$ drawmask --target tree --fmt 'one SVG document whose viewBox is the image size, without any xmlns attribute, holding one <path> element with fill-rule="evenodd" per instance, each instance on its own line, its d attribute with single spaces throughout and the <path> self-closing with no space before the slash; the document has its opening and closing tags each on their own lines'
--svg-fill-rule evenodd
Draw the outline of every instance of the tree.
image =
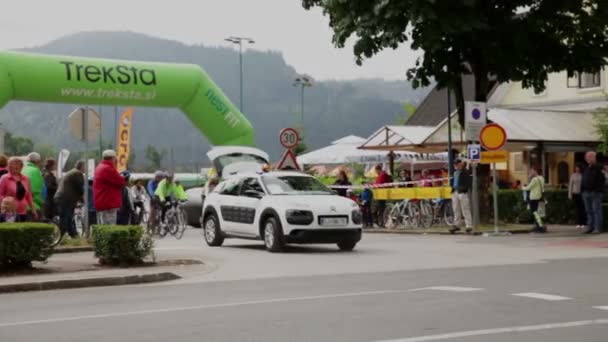
<svg viewBox="0 0 608 342">
<path fill-rule="evenodd" d="M 164 150 L 158 150 L 152 145 L 147 145 L 145 151 L 145 155 L 146 159 L 150 162 L 151 166 L 152 167 L 156 170 L 161 169 L 162 163 L 163 160 L 166 155 L 166 151 Z"/>
<path fill-rule="evenodd" d="M 34 150 L 34 143 L 30 138 L 26 137 L 16 136 L 9 132 L 5 133 L 5 153 L 12 156 L 22 156 L 28 154 Z"/>
<path fill-rule="evenodd" d="M 348 39 L 355 35 L 354 53 L 358 64 L 387 48 L 395 49 L 406 41 L 411 41 L 410 47 L 414 50 L 422 50 L 423 54 L 407 72 L 407 76 L 415 88 L 428 85 L 435 79 L 439 88 L 448 87 L 455 92 L 460 124 L 464 127 L 464 98 L 462 86 L 462 75 L 471 74 L 475 76 L 475 100 L 485 102 L 491 89 L 496 82 L 521 81 L 524 87 L 532 87 L 537 91 L 543 91 L 549 73 L 567 70 L 570 76 L 575 72 L 595 72 L 605 65 L 608 52 L 608 2 L 601 0 L 569 1 L 539 0 L 355 0 L 344 1 L 302 0 L 303 8 L 321 7 L 330 18 L 330 25 L 334 30 L 333 43 L 339 47 L 344 47 Z"/>
<path fill-rule="evenodd" d="M 52 145 L 44 144 L 35 145 L 33 150 L 39 153 L 41 157 L 43 160 L 49 158 L 57 158 L 58 154 L 58 151 L 56 147 Z"/>
<path fill-rule="evenodd" d="M 606 108 L 601 108 L 597 110 L 594 114 L 595 120 L 595 124 L 596 132 L 600 138 L 600 143 L 598 147 L 597 151 L 601 153 L 605 156 L 608 155 L 608 107 L 604 107 Z"/>
<path fill-rule="evenodd" d="M 409 102 L 405 102 L 403 106 L 405 111 L 405 115 L 398 115 L 395 121 L 397 125 L 405 125 L 415 112 L 416 111 L 416 107 L 410 103 Z"/>
</svg>

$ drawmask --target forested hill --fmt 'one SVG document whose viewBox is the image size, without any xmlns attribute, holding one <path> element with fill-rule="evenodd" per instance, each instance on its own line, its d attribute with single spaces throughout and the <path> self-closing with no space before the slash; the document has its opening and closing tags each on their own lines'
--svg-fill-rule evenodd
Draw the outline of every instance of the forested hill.
<svg viewBox="0 0 608 342">
<path fill-rule="evenodd" d="M 404 102 L 418 104 L 427 90 L 412 90 L 407 82 L 376 80 L 355 80 L 351 81 L 340 81 L 314 82 L 314 87 L 306 89 L 305 102 L 305 122 L 306 142 L 309 148 L 321 147 L 340 137 L 350 134 L 366 136 L 381 125 L 394 123 L 405 115 Z M 80 56 L 198 64 L 203 67 L 237 106 L 239 98 L 238 53 L 230 48 L 197 45 L 193 46 L 130 32 L 88 32 L 71 35 L 25 51 Z M 307 70 L 296 70 L 286 62 L 280 52 L 247 50 L 244 57 L 245 82 L 244 87 L 245 114 L 255 127 L 258 145 L 276 158 L 280 153 L 277 138 L 278 131 L 284 127 L 297 125 L 299 121 L 300 105 L 299 91 L 291 86 L 295 77 Z M 208 143 L 179 110 L 151 108 L 136 108 L 134 119 L 133 143 L 137 164 L 145 163 L 144 150 L 149 143 L 165 151 L 173 150 L 175 164 L 185 165 L 194 159 L 199 166 L 204 160 L 203 154 L 208 148 Z M 13 134 L 30 136 L 36 143 L 77 149 L 78 145 L 67 133 L 66 117 L 76 106 L 67 105 L 13 102 L 0 111 L 0 121 Z M 103 107 L 104 140 L 112 142 L 114 135 L 114 107 Z M 168 155 L 164 163 L 171 163 Z"/>
</svg>

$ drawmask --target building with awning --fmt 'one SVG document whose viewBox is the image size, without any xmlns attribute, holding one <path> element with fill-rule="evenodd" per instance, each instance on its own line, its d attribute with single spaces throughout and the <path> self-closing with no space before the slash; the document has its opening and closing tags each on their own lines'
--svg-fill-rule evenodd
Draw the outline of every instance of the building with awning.
<svg viewBox="0 0 608 342">
<path fill-rule="evenodd" d="M 508 139 L 505 147 L 510 153 L 509 161 L 500 167 L 500 175 L 503 181 L 510 182 L 520 181 L 526 184 L 529 167 L 535 165 L 540 167 L 548 183 L 555 185 L 562 185 L 566 184 L 575 164 L 583 161 L 585 151 L 597 149 L 600 138 L 596 130 L 595 113 L 599 108 L 608 108 L 608 102 L 605 95 L 607 81 L 605 72 L 601 71 L 594 74 L 576 74 L 573 78 L 564 73 L 550 74 L 543 93 L 537 94 L 531 89 L 524 89 L 519 81 L 498 85 L 493 88 L 488 103 L 488 120 L 498 124 L 505 128 Z M 359 147 L 368 150 L 403 151 L 423 153 L 447 152 L 448 134 L 448 120 L 447 91 L 434 89 L 425 100 L 405 126 L 385 126 L 378 131 L 386 131 L 384 135 L 378 133 L 374 141 L 369 139 Z M 453 147 L 463 152 L 466 148 L 466 143 L 463 131 L 458 123 L 455 105 L 451 115 L 451 126 Z M 471 92 L 472 83 L 464 79 L 465 96 Z"/>
</svg>

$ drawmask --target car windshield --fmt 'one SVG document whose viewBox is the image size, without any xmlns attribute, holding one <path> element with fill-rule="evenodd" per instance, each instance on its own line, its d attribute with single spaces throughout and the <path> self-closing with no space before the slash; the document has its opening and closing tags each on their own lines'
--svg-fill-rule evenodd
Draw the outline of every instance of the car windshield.
<svg viewBox="0 0 608 342">
<path fill-rule="evenodd" d="M 263 176 L 263 182 L 271 195 L 323 195 L 334 194 L 331 190 L 316 179 L 312 177 L 304 176 Z"/>
</svg>

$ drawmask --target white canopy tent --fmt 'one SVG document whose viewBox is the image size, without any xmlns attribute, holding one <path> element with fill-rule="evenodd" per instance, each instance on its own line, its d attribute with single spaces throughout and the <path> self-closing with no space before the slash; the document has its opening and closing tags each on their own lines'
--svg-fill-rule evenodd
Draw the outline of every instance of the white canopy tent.
<svg viewBox="0 0 608 342">
<path fill-rule="evenodd" d="M 297 157 L 297 160 L 300 165 L 337 165 L 351 163 L 364 163 L 377 161 L 381 162 L 386 161 L 386 152 L 358 150 L 358 146 L 365 142 L 364 138 L 352 135 L 350 135 L 332 142 L 327 146 L 304 154 Z"/>
</svg>

